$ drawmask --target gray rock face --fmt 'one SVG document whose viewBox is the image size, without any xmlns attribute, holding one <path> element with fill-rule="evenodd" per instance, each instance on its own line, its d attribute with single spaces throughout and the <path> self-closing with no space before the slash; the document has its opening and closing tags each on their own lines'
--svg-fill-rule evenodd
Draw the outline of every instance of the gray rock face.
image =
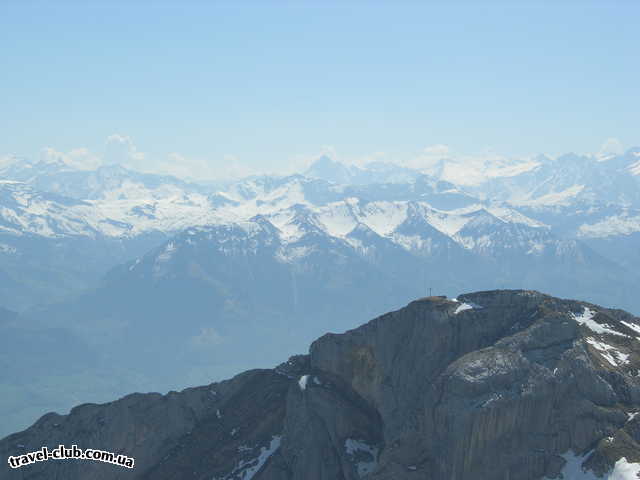
<svg viewBox="0 0 640 480">
<path fill-rule="evenodd" d="M 294 357 L 274 369 L 248 371 L 228 381 L 168 394 L 134 394 L 108 404 L 78 406 L 68 415 L 47 414 L 28 429 L 0 440 L 0 456 L 17 455 L 60 444 L 107 450 L 136 458 L 134 469 L 83 460 L 47 461 L 12 470 L 4 463 L 0 478 L 121 479 L 293 480 L 376 479 L 491 480 L 559 478 L 566 461 L 561 455 L 570 451 L 584 456 L 583 469 L 605 476 L 622 457 L 629 463 L 640 463 L 640 403 L 640 320 L 626 313 L 576 301 L 562 300 L 531 291 L 492 291 L 464 295 L 453 301 L 440 297 L 423 298 L 343 334 L 328 334 L 312 343 L 309 355 Z"/>
</svg>

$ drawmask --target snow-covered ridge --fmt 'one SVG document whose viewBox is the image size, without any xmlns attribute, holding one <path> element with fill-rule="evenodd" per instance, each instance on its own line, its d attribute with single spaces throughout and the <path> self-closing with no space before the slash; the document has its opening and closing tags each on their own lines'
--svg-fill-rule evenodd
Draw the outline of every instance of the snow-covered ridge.
<svg viewBox="0 0 640 480">
<path fill-rule="evenodd" d="M 531 198 L 527 198 L 513 199 L 512 202 L 515 205 L 542 206 L 553 205 L 557 206 L 560 205 L 568 205 L 585 189 L 585 185 L 573 185 L 558 191 L 553 191 L 537 197 Z"/>
<path fill-rule="evenodd" d="M 0 193 L 4 200 L 0 209 L 0 229 L 17 234 L 30 233 L 47 237 L 82 236 L 132 237 L 147 232 L 157 231 L 172 234 L 189 228 L 222 225 L 236 225 L 242 228 L 253 228 L 256 216 L 263 218 L 274 226 L 283 244 L 293 243 L 310 234 L 323 235 L 353 243 L 350 234 L 360 226 L 365 226 L 377 235 L 386 238 L 410 251 L 429 252 L 433 246 L 433 235 L 439 233 L 467 248 L 473 248 L 474 242 L 456 236 L 465 226 L 485 224 L 517 224 L 536 229 L 546 226 L 503 204 L 475 204 L 448 210 L 435 208 L 426 201 L 367 201 L 353 196 L 335 201 L 314 203 L 305 190 L 311 181 L 299 175 L 280 179 L 254 180 L 235 186 L 231 193 L 219 193 L 215 200 L 230 199 L 229 203 L 213 205 L 209 195 L 196 192 L 184 192 L 174 184 L 158 185 L 152 191 L 124 181 L 101 198 L 83 201 L 38 192 L 25 183 L 5 182 L 0 185 Z M 407 222 L 418 222 L 422 230 L 409 234 L 399 232 Z"/>
<path fill-rule="evenodd" d="M 586 306 L 581 314 L 571 313 L 570 316 L 579 324 L 585 326 L 595 333 L 600 334 L 606 334 L 626 337 L 627 335 L 612 329 L 610 325 L 605 324 L 601 324 L 595 321 L 594 318 L 596 316 L 597 312 L 587 307 Z"/>
</svg>

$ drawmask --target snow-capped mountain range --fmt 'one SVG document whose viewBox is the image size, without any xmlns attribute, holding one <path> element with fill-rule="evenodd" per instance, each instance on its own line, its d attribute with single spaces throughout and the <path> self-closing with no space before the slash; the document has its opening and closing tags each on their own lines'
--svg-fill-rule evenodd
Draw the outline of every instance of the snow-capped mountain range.
<svg viewBox="0 0 640 480">
<path fill-rule="evenodd" d="M 362 167 L 344 165 L 323 155 L 301 175 L 252 177 L 226 185 L 221 190 L 167 176 L 138 173 L 117 165 L 104 166 L 94 171 L 75 170 L 63 163 L 17 160 L 0 170 L 4 227 L 17 226 L 13 231 L 48 236 L 101 234 L 114 237 L 129 236 L 151 231 L 174 232 L 192 226 L 245 220 L 255 215 L 270 213 L 298 204 L 320 206 L 353 198 L 369 201 L 423 201 L 435 208 L 446 212 L 466 207 L 477 210 L 490 206 L 500 205 L 503 211 L 525 209 L 534 217 L 570 207 L 575 213 L 592 216 L 608 205 L 608 210 L 596 220 L 578 225 L 579 234 L 586 237 L 626 234 L 640 230 L 640 148 L 633 148 L 623 155 L 605 159 L 569 154 L 553 160 L 543 156 L 507 169 L 486 168 L 481 181 L 464 186 L 465 166 L 444 159 L 427 175 L 416 170 L 378 162 Z M 516 213 L 519 222 L 533 224 L 535 220 Z M 463 186 L 456 186 L 446 178 L 457 178 Z M 469 176 L 479 175 L 470 170 Z"/>
<path fill-rule="evenodd" d="M 109 246 L 104 254 L 111 257 L 111 263 L 98 261 L 96 267 L 105 269 L 151 248 L 188 228 L 227 225 L 248 225 L 258 217 L 272 225 L 282 247 L 279 259 L 300 258 L 305 251 L 298 249 L 296 254 L 283 252 L 307 235 L 325 236 L 341 242 L 360 256 L 368 254 L 359 237 L 365 231 L 422 259 L 439 254 L 438 245 L 449 245 L 448 249 L 498 259 L 506 252 L 533 257 L 549 254 L 563 256 L 581 242 L 624 267 L 628 260 L 639 267 L 633 244 L 640 231 L 640 149 L 634 148 L 622 155 L 606 159 L 569 154 L 553 160 L 543 156 L 505 168 L 504 164 L 485 168 L 482 181 L 477 180 L 478 172 L 469 174 L 474 178 L 464 182 L 464 165 L 443 159 L 429 175 L 409 168 L 378 162 L 362 167 L 344 165 L 325 156 L 318 159 L 302 174 L 283 176 L 254 176 L 233 183 L 205 186 L 171 177 L 136 172 L 117 165 L 103 166 L 94 171 L 76 170 L 61 162 L 32 162 L 18 159 L 0 169 L 0 254 L 9 278 L 19 276 L 8 266 L 19 257 L 21 264 L 30 255 L 24 241 L 55 245 L 83 240 L 118 246 L 118 255 Z M 8 305 L 17 309 L 31 305 L 27 300 Z M 462 179 L 463 187 L 449 182 L 446 178 Z M 94 278 L 104 272 L 97 270 L 87 277 Z M 29 297 L 28 292 L 15 298 Z"/>
</svg>

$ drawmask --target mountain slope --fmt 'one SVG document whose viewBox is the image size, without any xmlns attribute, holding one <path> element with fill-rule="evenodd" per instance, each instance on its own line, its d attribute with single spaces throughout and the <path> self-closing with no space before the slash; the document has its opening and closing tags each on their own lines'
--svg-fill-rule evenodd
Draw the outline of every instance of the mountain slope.
<svg viewBox="0 0 640 480">
<path fill-rule="evenodd" d="M 610 479 L 635 480 L 640 464 L 640 320 L 620 310 L 611 310 L 586 303 L 559 299 L 530 291 L 491 291 L 463 295 L 453 301 L 437 296 L 422 299 L 343 334 L 326 334 L 311 345 L 309 355 L 293 357 L 273 370 L 252 370 L 226 381 L 163 396 L 156 394 L 135 394 L 104 405 L 87 404 L 77 407 L 68 415 L 46 414 L 31 428 L 0 441 L 0 452 L 6 457 L 61 444 L 119 452 L 137 459 L 134 471 L 117 466 L 72 460 L 41 462 L 11 472 L 5 463 L 0 478 L 74 478 L 233 479 L 276 480 L 297 479 L 457 479 L 518 479 L 566 478 L 589 480 L 595 475 Z M 567 478 L 570 470 L 579 474 Z"/>
<path fill-rule="evenodd" d="M 557 239 L 545 228 L 524 223 L 515 224 L 482 209 L 449 215 L 418 202 L 368 202 L 347 201 L 316 208 L 300 205 L 246 221 L 188 229 L 140 257 L 111 270 L 97 287 L 69 300 L 29 311 L 35 326 L 68 328 L 94 349 L 106 371 L 119 375 L 135 362 L 138 376 L 159 391 L 227 376 L 294 352 L 326 330 L 350 328 L 380 312 L 398 307 L 432 289 L 451 295 L 479 284 L 494 287 L 516 284 L 548 289 L 557 294 L 632 305 L 635 297 L 635 278 L 620 267 L 610 263 L 579 242 Z M 166 351 L 176 352 L 170 359 Z"/>
<path fill-rule="evenodd" d="M 348 166 L 336 161 L 325 155 L 323 155 L 315 161 L 305 170 L 304 175 L 308 177 L 322 179 L 336 184 L 349 185 L 363 185 L 381 183 L 407 183 L 421 175 L 418 171 L 396 165 L 391 163 L 379 162 L 371 162 L 361 167 L 353 165 Z"/>
<path fill-rule="evenodd" d="M 30 307 L 61 300 L 97 282 L 110 268 L 145 252 L 166 239 L 166 234 L 161 231 L 145 231 L 130 235 L 130 225 L 114 220 L 103 214 L 91 203 L 54 194 L 37 191 L 27 184 L 10 181 L 0 181 L 0 284 L 4 287 L 0 292 L 0 302 L 10 308 L 22 311 Z"/>
<path fill-rule="evenodd" d="M 508 159 L 500 157 L 488 157 L 455 159 L 445 158 L 423 171 L 436 178 L 453 183 L 476 195 L 496 201 L 507 201 L 515 205 L 541 206 L 566 205 L 583 202 L 613 203 L 626 206 L 639 206 L 640 198 L 638 193 L 640 166 L 640 148 L 635 147 L 620 155 L 580 155 L 573 153 L 565 154 L 553 159 L 543 155 L 522 159 Z"/>
<path fill-rule="evenodd" d="M 36 190 L 82 200 L 94 200 L 118 197 L 131 198 L 142 194 L 160 196 L 171 190 L 189 193 L 206 193 L 208 189 L 200 185 L 183 181 L 173 176 L 152 174 L 137 172 L 119 165 L 104 165 L 92 170 L 81 170 L 73 168 L 61 161 L 49 161 L 31 162 L 26 159 L 9 164 L 0 170 L 0 177 L 28 184 Z"/>
</svg>

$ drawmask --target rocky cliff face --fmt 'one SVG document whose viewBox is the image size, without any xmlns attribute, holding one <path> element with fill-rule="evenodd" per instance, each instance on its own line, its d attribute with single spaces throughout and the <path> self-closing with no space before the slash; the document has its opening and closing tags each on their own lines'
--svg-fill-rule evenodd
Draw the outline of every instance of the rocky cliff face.
<svg viewBox="0 0 640 480">
<path fill-rule="evenodd" d="M 287 480 L 426 479 L 435 480 L 579 478 L 635 479 L 640 471 L 640 339 L 640 320 L 626 313 L 581 302 L 562 300 L 531 291 L 492 291 L 464 295 L 455 300 L 437 297 L 424 298 L 343 334 L 326 334 L 311 345 L 309 355 L 297 356 L 274 369 L 249 371 L 224 382 L 167 394 L 134 394 L 105 405 L 82 404 L 66 416 L 49 413 L 28 429 L 0 440 L 0 455 L 5 458 L 61 444 L 112 451 L 136 458 L 134 469 L 83 460 L 47 461 L 12 470 L 5 463 L 0 471 L 1 479 L 128 479 Z"/>
</svg>

